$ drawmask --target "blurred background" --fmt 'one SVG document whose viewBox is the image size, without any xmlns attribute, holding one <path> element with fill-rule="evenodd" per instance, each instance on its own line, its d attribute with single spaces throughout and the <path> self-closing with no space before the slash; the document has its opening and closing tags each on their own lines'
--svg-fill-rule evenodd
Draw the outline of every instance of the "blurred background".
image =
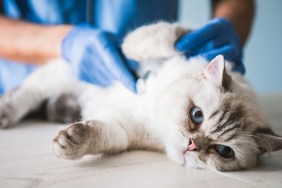
<svg viewBox="0 0 282 188">
<path fill-rule="evenodd" d="M 256 0 L 256 14 L 253 26 L 252 31 L 245 47 L 244 61 L 246 68 L 246 77 L 258 94 L 266 94 L 282 92 L 282 0 Z M 199 27 L 205 24 L 211 18 L 210 4 L 210 0 L 180 0 L 179 21 L 183 24 L 190 27 L 195 28 Z"/>
</svg>

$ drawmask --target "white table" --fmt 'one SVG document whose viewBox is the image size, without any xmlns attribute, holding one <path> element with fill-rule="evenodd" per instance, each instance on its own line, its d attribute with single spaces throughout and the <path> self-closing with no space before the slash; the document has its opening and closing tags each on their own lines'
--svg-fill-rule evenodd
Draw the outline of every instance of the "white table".
<svg viewBox="0 0 282 188">
<path fill-rule="evenodd" d="M 69 187 L 78 187 L 82 188 L 87 187 L 138 187 L 142 188 L 151 187 L 155 188 L 160 187 L 206 187 L 226 188 L 237 187 L 235 188 L 244 187 L 282 187 L 282 151 L 274 152 L 269 156 L 265 156 L 261 159 L 261 163 L 258 167 L 244 171 L 228 173 L 221 173 L 205 170 L 187 169 L 172 162 L 163 154 L 153 152 L 139 151 L 130 152 L 115 156 L 111 156 L 102 160 L 98 160 L 99 157 L 88 156 L 78 161 L 68 161 L 56 158 L 52 153 L 52 138 L 57 132 L 58 125 L 54 124 L 38 122 L 24 122 L 14 128 L 6 130 L 0 130 L 0 188 L 13 187 L 18 188 L 25 187 L 29 188 L 46 187 Z M 262 103 L 273 124 L 274 130 L 282 135 L 282 94 L 261 97 Z"/>
</svg>

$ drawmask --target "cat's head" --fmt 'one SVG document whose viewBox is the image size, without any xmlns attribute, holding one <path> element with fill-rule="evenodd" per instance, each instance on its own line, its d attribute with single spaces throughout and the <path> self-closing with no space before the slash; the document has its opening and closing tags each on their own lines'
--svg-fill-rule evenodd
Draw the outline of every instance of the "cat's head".
<svg viewBox="0 0 282 188">
<path fill-rule="evenodd" d="M 218 56 L 209 63 L 197 77 L 184 77 L 167 87 L 167 94 L 159 95 L 157 111 L 164 115 L 157 115 L 158 122 L 161 122 L 168 127 L 165 138 L 166 148 L 168 156 L 174 160 L 188 167 L 215 169 L 221 171 L 228 171 L 244 169 L 255 166 L 258 162 L 259 156 L 264 153 L 282 149 L 282 139 L 274 134 L 270 128 L 267 120 L 263 114 L 261 109 L 256 99 L 249 86 L 242 81 L 238 81 L 239 75 L 232 78 L 226 71 L 223 56 Z"/>
</svg>

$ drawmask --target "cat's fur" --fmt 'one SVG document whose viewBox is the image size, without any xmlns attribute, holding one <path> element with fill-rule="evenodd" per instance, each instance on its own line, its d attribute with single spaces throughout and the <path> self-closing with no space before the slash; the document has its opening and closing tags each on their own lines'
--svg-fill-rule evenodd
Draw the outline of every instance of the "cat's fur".
<svg viewBox="0 0 282 188">
<path fill-rule="evenodd" d="M 130 58 L 143 62 L 139 74 L 142 75 L 150 69 L 151 73 L 147 80 L 138 80 L 138 94 L 131 93 L 121 83 L 115 83 L 112 87 L 102 88 L 81 82 L 75 79 L 71 70 L 67 63 L 62 60 L 56 60 L 39 69 L 28 78 L 24 82 L 18 89 L 1 97 L 0 102 L 0 127 L 6 127 L 16 123 L 29 112 L 35 109 L 47 99 L 53 98 L 49 106 L 49 112 L 54 114 L 58 113 L 68 121 L 68 114 L 77 117 L 77 109 L 81 109 L 82 121 L 67 126 L 60 131 L 53 141 L 54 153 L 59 157 L 69 159 L 77 159 L 87 154 L 110 153 L 115 153 L 132 149 L 146 149 L 164 151 L 171 159 L 180 164 L 189 167 L 216 169 L 220 171 L 228 171 L 249 168 L 256 165 L 261 154 L 282 148 L 282 140 L 272 132 L 268 121 L 264 115 L 251 88 L 240 74 L 231 71 L 233 64 L 224 61 L 222 56 L 216 57 L 210 64 L 203 58 L 186 59 L 174 50 L 174 43 L 180 35 L 184 34 L 187 30 L 176 25 L 165 23 L 160 23 L 153 25 L 141 27 L 127 36 L 123 46 L 123 51 Z M 233 149 L 234 155 L 228 158 L 221 157 L 215 150 L 218 145 L 224 145 Z M 197 106 L 202 110 L 204 119 L 202 123 L 194 123 L 191 117 L 191 109 Z M 54 106 L 64 103 L 70 112 L 66 114 Z M 58 120 L 64 121 L 64 118 L 52 118 Z M 70 101 L 67 105 L 62 101 Z"/>
</svg>

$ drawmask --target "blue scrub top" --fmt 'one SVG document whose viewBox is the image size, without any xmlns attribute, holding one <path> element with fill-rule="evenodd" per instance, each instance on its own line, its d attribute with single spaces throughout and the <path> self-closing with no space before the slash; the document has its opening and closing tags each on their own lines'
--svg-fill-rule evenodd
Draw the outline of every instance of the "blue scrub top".
<svg viewBox="0 0 282 188">
<path fill-rule="evenodd" d="M 122 38 L 128 31 L 140 26 L 146 24 L 161 20 L 170 21 L 176 21 L 177 18 L 178 0 L 3 0 L 3 5 L 4 13 L 7 17 L 24 20 L 39 24 L 47 24 L 51 25 L 60 24 L 76 24 L 87 23 L 97 28 L 111 32 Z M 34 70 L 37 67 L 33 65 L 20 64 L 16 62 L 8 61 L 4 59 L 0 59 L 0 95 L 9 90 L 19 85 L 26 76 Z"/>
</svg>

